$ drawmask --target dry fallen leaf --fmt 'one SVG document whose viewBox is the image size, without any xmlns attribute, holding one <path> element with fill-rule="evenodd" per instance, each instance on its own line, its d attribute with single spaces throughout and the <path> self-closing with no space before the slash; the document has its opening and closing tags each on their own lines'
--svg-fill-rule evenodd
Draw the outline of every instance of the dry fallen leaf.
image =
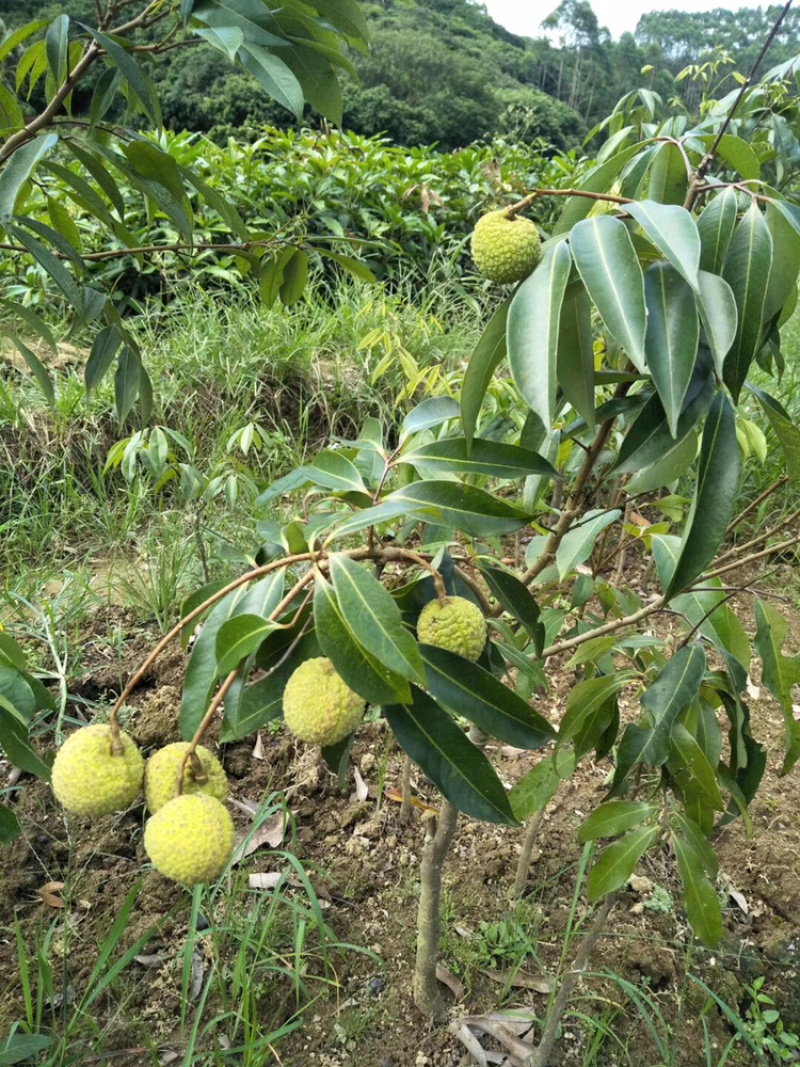
<svg viewBox="0 0 800 1067">
<path fill-rule="evenodd" d="M 264 761 L 265 758 L 265 752 L 261 734 L 260 731 L 257 735 L 255 744 L 252 753 L 252 758 Z"/>
<path fill-rule="evenodd" d="M 437 815 L 438 809 L 434 806 L 429 805 L 413 795 L 410 799 L 410 805 L 424 812 L 428 812 Z M 384 790 L 384 795 L 386 799 L 402 803 L 402 791 L 395 789 L 389 788 Z"/>
<path fill-rule="evenodd" d="M 273 849 L 277 848 L 282 842 L 286 832 L 286 818 L 283 812 L 278 812 L 263 823 L 253 833 L 239 835 L 239 839 L 233 854 L 232 862 L 234 865 L 266 844 Z"/>
<path fill-rule="evenodd" d="M 461 981 L 444 967 L 441 963 L 437 963 L 436 968 L 436 978 L 450 989 L 458 1003 L 465 998 L 465 989 Z"/>
<path fill-rule="evenodd" d="M 134 960 L 143 966 L 148 967 L 160 967 L 168 962 L 168 957 L 161 954 L 153 954 L 149 955 L 138 955 L 134 957 Z"/>
<path fill-rule="evenodd" d="M 52 881 L 39 889 L 37 893 L 41 898 L 44 903 L 51 907 L 60 909 L 64 907 L 64 902 L 58 894 L 65 888 L 65 883 L 56 881 Z"/>
<path fill-rule="evenodd" d="M 280 872 L 265 872 L 252 874 L 248 876 L 248 887 L 256 889 L 274 889 L 283 876 Z"/>
<path fill-rule="evenodd" d="M 525 988 L 544 994 L 548 994 L 552 991 L 553 983 L 545 978 L 533 976 L 519 970 L 515 972 L 510 969 L 501 970 L 481 969 L 482 973 L 499 984 L 507 985 L 513 988 Z"/>
<path fill-rule="evenodd" d="M 368 787 L 365 782 L 357 767 L 353 767 L 354 778 L 355 782 L 356 790 L 355 789 L 357 799 L 362 802 L 367 800 L 369 796 L 369 792 Z"/>
</svg>

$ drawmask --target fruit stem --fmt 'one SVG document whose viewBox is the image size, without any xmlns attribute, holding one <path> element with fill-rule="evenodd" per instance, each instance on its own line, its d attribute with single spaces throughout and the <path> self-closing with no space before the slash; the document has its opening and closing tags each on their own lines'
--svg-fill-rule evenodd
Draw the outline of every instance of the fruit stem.
<svg viewBox="0 0 800 1067">
<path fill-rule="evenodd" d="M 109 721 L 111 737 L 111 756 L 120 756 L 124 755 L 124 748 L 121 737 L 121 731 L 119 721 L 117 715 L 112 714 Z"/>
<path fill-rule="evenodd" d="M 197 729 L 181 762 L 178 775 L 176 790 L 176 796 L 181 796 L 186 768 L 190 760 L 196 758 L 195 751 L 211 721 L 239 674 L 239 664 L 235 669 L 228 674 L 212 700 L 207 711 Z"/>
<path fill-rule="evenodd" d="M 508 219 L 525 210 L 536 200 L 544 196 L 569 197 L 575 196 L 601 201 L 606 201 L 623 205 L 634 202 L 631 199 L 607 193 L 594 192 L 583 189 L 537 189 L 525 196 L 522 200 L 505 208 L 505 213 Z"/>
</svg>

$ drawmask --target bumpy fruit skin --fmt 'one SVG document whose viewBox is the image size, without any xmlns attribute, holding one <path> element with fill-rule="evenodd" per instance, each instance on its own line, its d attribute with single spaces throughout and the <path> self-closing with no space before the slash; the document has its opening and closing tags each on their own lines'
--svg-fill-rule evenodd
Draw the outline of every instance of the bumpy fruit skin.
<svg viewBox="0 0 800 1067">
<path fill-rule="evenodd" d="M 314 657 L 304 661 L 291 675 L 284 690 L 283 703 L 284 720 L 288 729 L 301 740 L 310 744 L 328 746 L 336 743 L 352 733 L 361 721 L 365 708 L 365 700 L 352 691 L 337 673 L 331 661 L 324 657 Z"/>
<path fill-rule="evenodd" d="M 486 214 L 477 223 L 471 236 L 471 255 L 477 269 L 485 277 L 498 284 L 513 284 L 528 276 L 541 258 L 541 241 L 537 228 L 531 220 L 518 216 L 507 218 L 504 208 Z"/>
<path fill-rule="evenodd" d="M 417 635 L 420 642 L 448 650 L 473 661 L 480 657 L 486 642 L 486 624 L 483 614 L 477 605 L 463 597 L 455 596 L 430 601 L 423 608 L 418 618 L 417 627 Z"/>
<path fill-rule="evenodd" d="M 162 748 L 151 755 L 145 767 L 145 799 L 148 808 L 153 814 L 175 797 L 179 771 L 182 761 L 189 746 L 189 742 L 175 742 Z M 205 794 L 224 802 L 228 794 L 228 783 L 226 774 L 218 759 L 206 747 L 197 745 L 196 754 L 203 766 L 208 781 L 201 783 L 196 782 L 191 761 L 187 762 L 181 790 L 182 794 Z"/>
<path fill-rule="evenodd" d="M 232 853 L 234 844 L 234 826 L 230 815 L 221 802 L 214 797 L 202 794 L 182 794 L 168 801 L 146 823 L 144 837 L 144 848 L 154 867 L 167 878 L 187 885 L 216 880 L 224 869 Z"/>
<path fill-rule="evenodd" d="M 51 782 L 55 796 L 67 810 L 80 814 L 98 816 L 126 809 L 140 793 L 144 772 L 144 759 L 132 738 L 122 731 L 120 735 L 124 751 L 122 755 L 111 755 L 112 738 L 110 726 L 106 724 L 93 724 L 75 731 L 62 745 L 53 764 Z"/>
</svg>

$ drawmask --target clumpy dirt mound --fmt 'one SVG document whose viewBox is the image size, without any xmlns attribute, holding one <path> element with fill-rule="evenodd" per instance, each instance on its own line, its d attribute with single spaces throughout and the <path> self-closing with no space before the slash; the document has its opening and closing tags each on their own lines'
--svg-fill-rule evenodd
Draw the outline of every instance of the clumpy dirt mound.
<svg viewBox="0 0 800 1067">
<path fill-rule="evenodd" d="M 142 849 L 143 807 L 93 821 L 64 815 L 44 782 L 23 779 L 11 798 L 24 829 L 0 869 L 0 1035 L 27 1016 L 14 923 L 25 947 L 35 999 L 41 986 L 37 953 L 48 963 L 54 988 L 42 988 L 43 1026 L 62 1034 L 91 983 L 102 945 L 132 889 L 141 883 L 112 960 L 145 939 L 110 987 L 91 1005 L 92 1026 L 80 1019 L 69 1034 L 73 1054 L 113 1064 L 178 1063 L 186 1053 L 197 1012 L 201 1015 L 195 1057 L 243 1038 L 234 1021 L 245 1006 L 266 1034 L 303 1019 L 302 1027 L 260 1049 L 260 1063 L 285 1067 L 454 1067 L 471 1061 L 447 1025 L 427 1026 L 414 1010 L 411 996 L 419 861 L 426 828 L 439 800 L 429 782 L 415 770 L 413 820 L 403 826 L 397 796 L 402 757 L 388 728 L 380 719 L 360 729 L 345 792 L 314 750 L 299 748 L 284 733 L 267 731 L 222 749 L 238 829 L 249 828 L 248 807 L 282 790 L 294 824 L 281 843 L 265 843 L 240 863 L 230 878 L 197 898 L 197 932 L 191 934 L 192 894 L 150 870 Z M 693 940 L 686 921 L 673 857 L 666 852 L 648 854 L 619 900 L 568 1016 L 552 1067 L 591 1064 L 654 1067 L 674 1048 L 674 1062 L 692 1067 L 704 1063 L 707 1039 L 716 1065 L 735 1031 L 702 983 L 743 1018 L 751 1002 L 746 987 L 762 976 L 786 1026 L 800 1026 L 797 972 L 800 947 L 800 786 L 796 775 L 779 778 L 783 724 L 779 710 L 763 689 L 750 695 L 754 733 L 769 749 L 765 788 L 753 807 L 754 835 L 748 839 L 740 819 L 717 833 L 726 926 L 724 941 L 712 953 Z M 541 1021 L 556 976 L 573 907 L 578 924 L 592 911 L 574 885 L 582 854 L 575 830 L 605 794 L 610 762 L 587 762 L 564 784 L 545 812 L 525 894 L 519 903 L 508 899 L 523 832 L 461 820 L 447 869 L 441 958 L 452 988 L 443 988 L 453 1019 L 500 1008 L 519 1009 Z M 145 753 L 178 738 L 177 720 L 186 653 L 173 646 L 155 666 L 132 697 L 125 725 Z M 159 635 L 120 609 L 103 609 L 89 629 L 123 625 L 129 633 L 121 663 L 87 659 L 71 690 L 107 706 Z M 333 944 L 325 963 L 320 938 L 306 925 L 298 948 L 297 908 L 308 906 L 301 882 L 284 891 L 289 905 L 276 908 L 270 878 L 288 867 L 281 848 L 302 860 L 315 888 Z M 491 745 L 488 752 L 509 785 L 526 772 L 541 756 Z M 571 677 L 561 665 L 542 708 L 557 715 Z M 725 1062 L 732 1067 L 758 1062 L 743 1044 Z M 262 876 L 263 889 L 248 886 L 250 874 Z M 649 1026 L 665 1045 L 659 1052 Z"/>
</svg>

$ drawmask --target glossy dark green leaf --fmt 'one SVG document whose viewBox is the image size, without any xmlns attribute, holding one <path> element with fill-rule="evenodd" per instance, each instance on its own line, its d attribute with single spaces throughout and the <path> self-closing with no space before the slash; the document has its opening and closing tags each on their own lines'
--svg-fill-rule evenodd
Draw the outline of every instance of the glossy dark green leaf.
<svg viewBox="0 0 800 1067">
<path fill-rule="evenodd" d="M 54 133 L 46 133 L 33 139 L 15 151 L 4 165 L 0 178 L 0 222 L 8 223 L 14 213 L 14 209 L 17 198 L 23 186 L 30 176 L 39 160 L 51 152 L 58 142 L 58 136 Z"/>
<path fill-rule="evenodd" d="M 707 588 L 700 590 L 692 590 L 673 599 L 671 609 L 684 615 L 692 627 L 698 627 L 700 633 L 711 641 L 718 650 L 730 652 L 748 672 L 750 665 L 750 643 L 744 628 L 738 618 L 728 605 L 727 598 L 721 587 L 719 578 L 710 578 L 704 584 Z"/>
<path fill-rule="evenodd" d="M 674 780 L 681 790 L 688 790 L 690 780 L 693 788 L 700 791 L 709 807 L 718 811 L 725 811 L 725 805 L 718 786 L 715 772 L 697 741 L 680 722 L 675 722 L 672 729 L 671 750 L 668 762 L 668 768 Z"/>
<path fill-rule="evenodd" d="M 641 152 L 647 142 L 641 142 L 627 147 L 591 169 L 580 178 L 577 188 L 589 192 L 607 192 L 616 177 L 631 158 Z M 591 198 L 579 196 L 567 198 L 565 206 L 553 230 L 553 235 L 568 234 L 579 220 L 585 219 L 595 205 Z"/>
<path fill-rule="evenodd" d="M 693 465 L 696 459 L 699 445 L 699 433 L 693 430 L 673 449 L 657 462 L 633 475 L 626 483 L 625 490 L 629 496 L 649 493 L 659 488 L 669 486 L 684 475 Z"/>
<path fill-rule="evenodd" d="M 391 671 L 366 651 L 355 638 L 343 619 L 333 587 L 319 577 L 315 580 L 313 607 L 317 639 L 324 653 L 333 663 L 338 673 L 348 686 L 369 702 L 378 704 L 411 701 L 411 692 L 408 683 L 402 676 Z"/>
<path fill-rule="evenodd" d="M 364 262 L 356 258 L 326 249 L 315 247 L 314 251 L 318 255 L 337 263 L 346 271 L 354 277 L 370 284 L 374 284 L 377 280 L 375 274 L 368 268 Z"/>
<path fill-rule="evenodd" d="M 772 239 L 764 217 L 757 203 L 753 203 L 739 223 L 730 243 L 721 273 L 732 289 L 738 310 L 738 320 L 736 337 L 724 364 L 724 379 L 737 403 L 751 363 L 764 338 L 764 312 L 773 255 Z"/>
<path fill-rule="evenodd" d="M 180 607 L 180 615 L 181 619 L 185 618 L 208 599 L 221 590 L 228 584 L 228 579 L 220 579 L 205 585 L 191 594 L 182 601 Z M 181 641 L 184 648 L 189 644 L 194 627 L 189 625 L 183 629 Z M 195 626 L 214 608 L 212 604 L 198 619 Z"/>
<path fill-rule="evenodd" d="M 650 819 L 661 810 L 659 806 L 652 803 L 614 800 L 602 804 L 583 821 L 578 831 L 578 839 L 581 843 L 602 838 L 614 837 L 641 824 Z"/>
<path fill-rule="evenodd" d="M 21 832 L 21 828 L 16 814 L 5 804 L 0 804 L 0 845 L 7 845 L 17 838 Z M 34 1053 L 47 1046 L 41 1044 L 30 1050 Z M 3 1044 L 0 1043 L 0 1063 L 2 1062 L 3 1048 Z M 29 1053 L 25 1052 L 20 1058 L 20 1062 L 24 1057 L 27 1060 Z M 50 1040 L 48 1037 L 46 1040 L 48 1044 Z M 30 1035 L 19 1035 L 22 1037 Z"/>
<path fill-rule="evenodd" d="M 404 440 L 410 435 L 439 425 L 460 416 L 461 408 L 457 401 L 449 396 L 427 398 L 410 411 L 404 418 L 400 428 L 400 441 Z"/>
<path fill-rule="evenodd" d="M 681 553 L 666 595 L 668 599 L 691 584 L 713 559 L 724 538 L 728 526 L 735 512 L 741 461 L 741 456 L 735 430 L 735 414 L 728 398 L 721 390 L 715 397 L 705 423 L 692 510 L 684 533 Z"/>
<path fill-rule="evenodd" d="M 510 297 L 497 307 L 482 334 L 471 356 L 464 375 L 460 397 L 462 425 L 467 442 L 471 442 L 477 428 L 482 402 L 496 369 L 506 354 L 506 332 L 508 312 L 511 302 Z"/>
<path fill-rule="evenodd" d="M 698 350 L 700 326 L 693 290 L 670 263 L 656 263 L 645 272 L 645 289 L 648 317 L 645 343 L 647 362 L 664 409 L 672 436 L 677 437 L 677 425 L 694 369 Z"/>
<path fill-rule="evenodd" d="M 353 744 L 356 734 L 354 732 L 333 745 L 322 747 L 322 754 L 328 767 L 337 777 L 340 790 L 345 790 L 347 782 L 347 773 Z"/>
<path fill-rule="evenodd" d="M 526 585 L 513 573 L 483 559 L 478 561 L 480 571 L 490 590 L 506 611 L 526 629 L 532 639 L 537 656 L 541 656 L 544 646 L 544 628 L 541 622 L 539 606 Z"/>
<path fill-rule="evenodd" d="M 689 177 L 684 156 L 677 144 L 666 142 L 657 146 L 648 174 L 649 179 L 647 189 L 648 199 L 662 204 L 681 205 L 685 200 Z"/>
<path fill-rule="evenodd" d="M 243 67 L 256 79 L 261 87 L 274 99 L 293 114 L 299 120 L 302 115 L 304 102 L 303 89 L 296 75 L 277 55 L 247 39 L 239 52 L 239 57 Z"/>
<path fill-rule="evenodd" d="M 218 661 L 218 670 L 221 675 L 225 675 L 235 668 L 243 659 L 255 652 L 268 635 L 278 627 L 277 623 L 265 619 L 258 615 L 245 614 L 226 620 L 220 628 L 216 640 L 216 653 Z"/>
<path fill-rule="evenodd" d="M 296 249 L 293 255 L 285 264 L 283 268 L 283 275 L 279 290 L 280 299 L 282 304 L 287 307 L 292 306 L 300 300 L 305 290 L 308 278 L 308 256 L 301 249 Z"/>
<path fill-rule="evenodd" d="M 756 597 L 755 605 L 756 633 L 754 644 L 756 651 L 762 662 L 762 681 L 782 707 L 786 733 L 786 753 L 782 773 L 788 773 L 800 757 L 800 722 L 795 720 L 792 705 L 792 687 L 800 681 L 800 655 L 786 656 L 781 652 L 789 627 L 784 617 L 769 604 Z"/>
<path fill-rule="evenodd" d="M 417 687 L 412 687 L 414 701 L 410 704 L 385 706 L 383 711 L 400 745 L 452 804 L 465 814 L 484 821 L 509 825 L 517 825 L 509 803 L 508 796 L 490 763 L 482 751 L 472 744 L 446 711 L 442 710 L 434 700 Z"/>
<path fill-rule="evenodd" d="M 115 405 L 118 421 L 121 425 L 133 407 L 139 394 L 142 366 L 138 352 L 131 345 L 125 345 L 122 349 L 118 358 L 114 384 L 115 392 Z"/>
<path fill-rule="evenodd" d="M 123 339 L 117 325 L 110 325 L 103 328 L 96 336 L 84 370 L 87 395 L 99 384 L 111 366 Z"/>
<path fill-rule="evenodd" d="M 696 372 L 688 388 L 684 409 L 678 420 L 676 437 L 672 435 L 659 397 L 655 394 L 646 402 L 635 422 L 627 434 L 620 449 L 618 461 L 612 468 L 615 473 L 634 473 L 661 460 L 697 427 L 710 407 L 715 391 L 715 379 L 710 367 L 698 359 Z"/>
<path fill-rule="evenodd" d="M 594 393 L 595 389 L 595 362 L 590 302 L 582 282 L 576 282 L 568 285 L 561 308 L 556 365 L 557 381 L 566 399 L 585 421 L 588 428 L 593 430 L 595 425 Z"/>
<path fill-rule="evenodd" d="M 44 269 L 69 302 L 79 312 L 81 308 L 81 297 L 80 290 L 73 276 L 61 260 L 47 247 L 40 241 L 20 226 L 13 225 L 11 229 L 12 234 L 16 241 L 23 245 L 32 256 Z M 5 176 L 7 170 L 0 175 L 0 179 Z"/>
<path fill-rule="evenodd" d="M 145 114 L 156 128 L 162 124 L 161 110 L 157 92 L 152 82 L 126 48 L 115 40 L 85 24 L 79 25 L 101 45 L 109 59 L 121 72 Z"/>
<path fill-rule="evenodd" d="M 50 769 L 41 759 L 31 746 L 29 740 L 26 726 L 4 706 L 2 695 L 0 695 L 0 748 L 10 763 L 23 770 L 38 777 L 49 778 L 50 774 Z"/>
<path fill-rule="evenodd" d="M 529 771 L 515 783 L 510 792 L 509 799 L 514 814 L 521 821 L 527 820 L 534 811 L 542 810 L 554 796 L 562 780 L 570 777 L 575 767 L 575 756 L 572 748 L 565 748 L 556 751 L 553 755 L 542 759 Z"/>
<path fill-rule="evenodd" d="M 633 829 L 603 850 L 594 864 L 590 873 L 587 887 L 589 899 L 593 901 L 623 886 L 633 873 L 637 863 L 646 850 L 654 843 L 658 836 L 659 830 L 657 826 Z"/>
<path fill-rule="evenodd" d="M 556 560 L 559 576 L 562 579 L 579 565 L 590 557 L 601 532 L 620 518 L 623 513 L 619 510 L 592 509 L 581 516 L 581 522 L 577 524 L 562 538 L 556 553 Z"/>
<path fill-rule="evenodd" d="M 702 860 L 689 840 L 676 833 L 672 835 L 672 843 L 675 851 L 679 873 L 684 889 L 684 904 L 693 933 L 708 947 L 713 948 L 722 937 L 723 930 L 721 908 L 719 898 L 715 888 L 705 873 Z"/>
<path fill-rule="evenodd" d="M 737 192 L 733 189 L 726 189 L 708 202 L 698 218 L 697 225 L 701 241 L 701 255 L 700 266 L 703 271 L 720 274 L 736 225 L 737 211 Z"/>
<path fill-rule="evenodd" d="M 446 650 L 423 644 L 419 646 L 424 663 L 428 690 L 437 702 L 450 711 L 473 722 L 485 733 L 520 748 L 537 749 L 556 738 L 556 732 L 550 724 L 524 700 L 482 667 Z"/>
<path fill-rule="evenodd" d="M 575 263 L 587 290 L 609 332 L 625 350 L 629 358 L 639 371 L 643 371 L 646 364 L 645 346 L 646 312 L 642 271 L 627 229 L 619 219 L 604 215 L 583 220 L 575 226 L 570 234 L 569 241 Z"/>
<path fill-rule="evenodd" d="M 699 287 L 697 295 L 697 305 L 707 344 L 713 356 L 715 368 L 718 376 L 722 376 L 725 359 L 735 339 L 738 321 L 738 313 L 733 292 L 727 282 L 719 275 L 701 271 L 699 277 Z"/>
<path fill-rule="evenodd" d="M 27 666 L 27 662 L 25 654 L 22 649 L 10 635 L 0 630 L 0 664 L 6 661 L 7 665 L 15 668 L 21 671 L 25 671 Z"/>
<path fill-rule="evenodd" d="M 512 532 L 525 524 L 530 516 L 503 499 L 480 489 L 455 482 L 431 480 L 413 483 L 396 491 L 385 498 L 381 504 L 360 511 L 338 523 L 330 537 L 340 538 L 372 525 L 379 524 L 403 516 L 454 528 L 469 536 L 486 537 Z"/>
<path fill-rule="evenodd" d="M 557 745 L 559 749 L 575 738 L 582 738 L 582 754 L 594 747 L 613 717 L 613 699 L 622 687 L 635 676 L 632 671 L 619 671 L 612 674 L 599 676 L 579 682 L 571 690 L 568 696 L 564 715 L 559 726 Z"/>
<path fill-rule="evenodd" d="M 389 670 L 411 681 L 424 681 L 425 672 L 416 641 L 403 624 L 399 607 L 371 570 L 341 554 L 334 554 L 329 557 L 330 572 L 340 612 L 347 627 L 361 646 L 375 657 Z"/>
<path fill-rule="evenodd" d="M 46 368 L 33 351 L 14 333 L 9 332 L 7 335 L 21 355 L 43 393 L 48 403 L 52 408 L 55 404 L 55 394 L 53 384 Z"/>
<path fill-rule="evenodd" d="M 710 879 L 716 879 L 719 869 L 719 860 L 707 837 L 703 834 L 699 826 L 686 816 L 676 812 L 673 817 L 675 825 L 696 851 L 701 863 L 702 868 Z"/>
<path fill-rule="evenodd" d="M 52 20 L 45 36 L 45 48 L 51 75 L 59 87 L 66 79 L 68 72 L 69 26 L 70 19 L 67 14 L 62 13 Z"/>
<path fill-rule="evenodd" d="M 773 257 L 763 315 L 766 322 L 781 311 L 796 289 L 800 264 L 800 236 L 784 215 L 771 204 L 767 204 L 766 215 L 767 227 L 772 239 L 772 246 L 775 253 Z"/>
<path fill-rule="evenodd" d="M 349 492 L 366 493 L 366 488 L 362 478 L 354 464 L 341 453 L 328 449 L 319 453 L 310 464 L 303 468 L 306 472 L 309 479 L 315 484 L 334 492 Z"/>
<path fill-rule="evenodd" d="M 794 425 L 787 411 L 774 397 L 748 382 L 748 388 L 758 400 L 782 448 L 786 464 L 786 470 L 789 481 L 795 484 L 800 483 L 800 428 Z"/>
<path fill-rule="evenodd" d="M 474 437 L 470 447 L 464 437 L 458 438 L 446 438 L 415 448 L 400 457 L 401 462 L 422 466 L 437 473 L 482 474 L 499 479 L 518 479 L 533 474 L 556 477 L 556 472 L 550 463 L 536 452 L 514 445 Z"/>
<path fill-rule="evenodd" d="M 534 271 L 518 288 L 512 299 L 507 318 L 507 347 L 509 367 L 523 400 L 540 419 L 545 427 L 550 427 L 554 418 L 556 390 L 556 363 L 561 307 L 572 263 L 568 244 L 562 240 L 549 248 Z"/>
<path fill-rule="evenodd" d="M 756 155 L 751 146 L 743 138 L 729 134 L 724 134 L 721 138 L 713 140 L 716 145 L 716 155 L 731 166 L 744 180 L 758 180 L 761 176 L 761 168 Z"/>
<path fill-rule="evenodd" d="M 647 236 L 691 288 L 696 291 L 698 285 L 698 274 L 701 252 L 700 236 L 694 218 L 686 209 L 681 206 L 645 200 L 628 204 L 625 209 L 635 219 Z"/>
</svg>

